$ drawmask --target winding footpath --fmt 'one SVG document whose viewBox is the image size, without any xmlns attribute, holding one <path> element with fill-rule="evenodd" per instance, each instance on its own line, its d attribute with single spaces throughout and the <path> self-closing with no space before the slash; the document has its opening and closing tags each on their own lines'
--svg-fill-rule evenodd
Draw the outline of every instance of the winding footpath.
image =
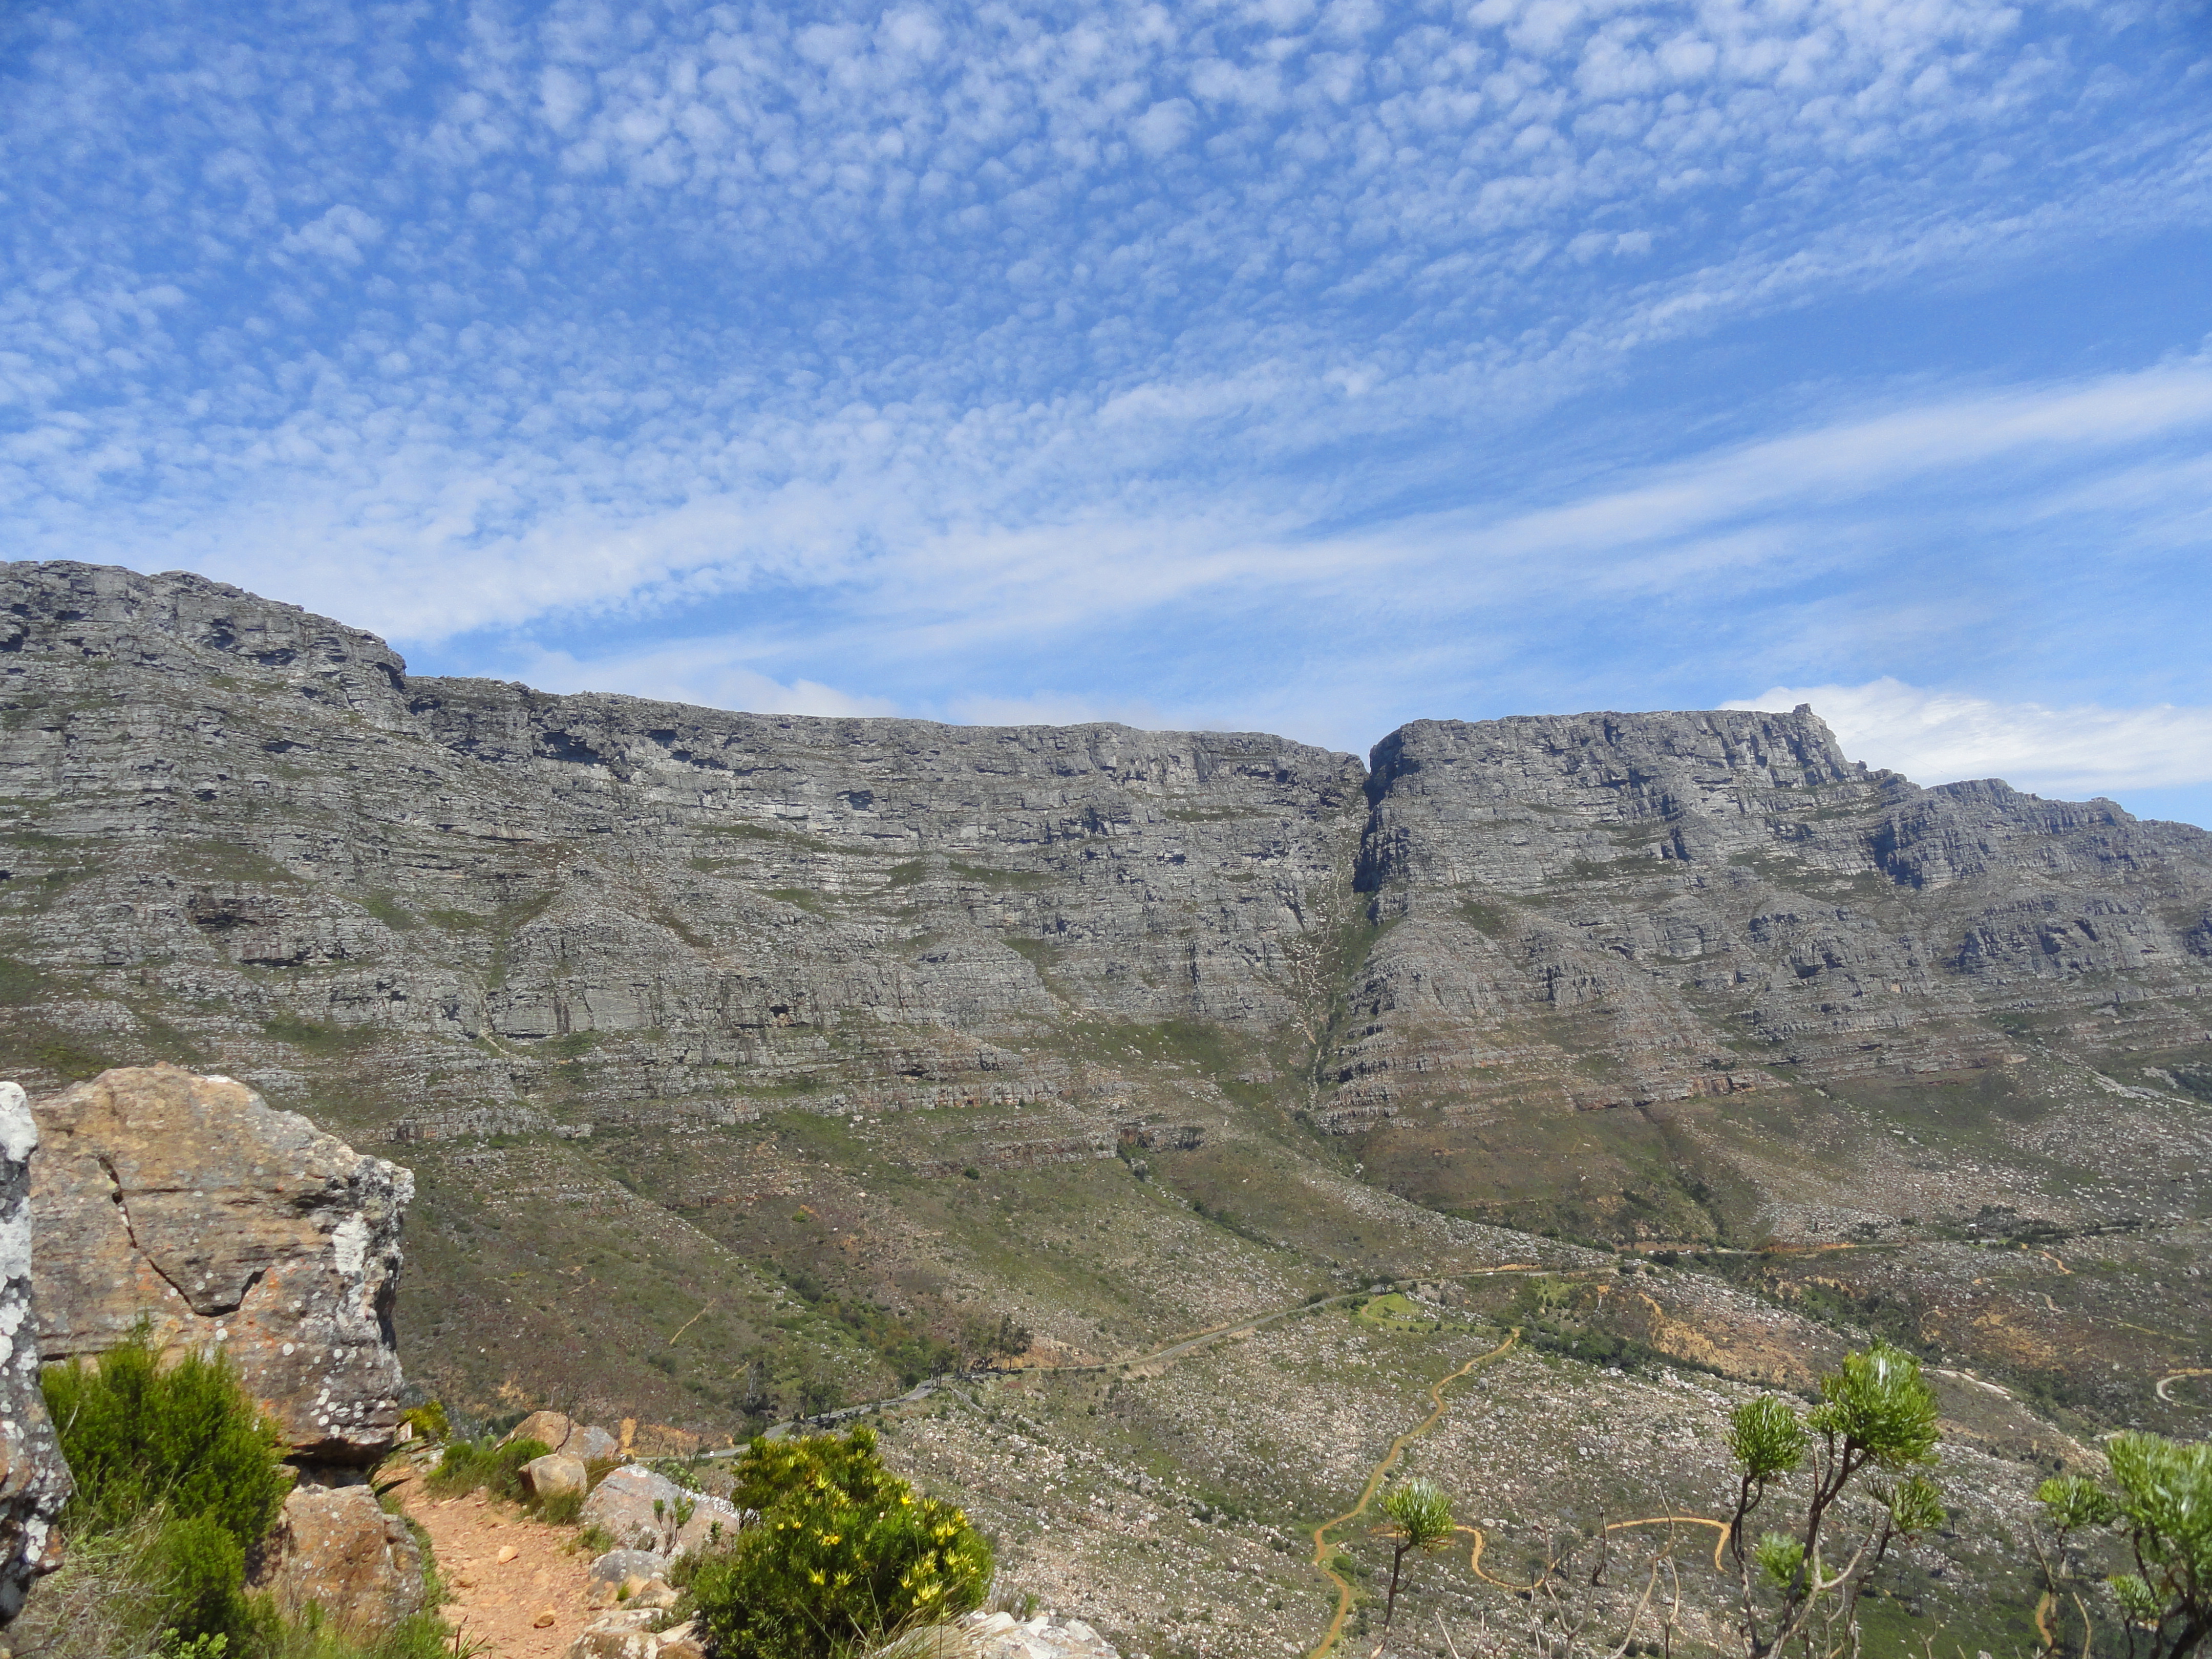
<svg viewBox="0 0 2212 1659">
<path fill-rule="evenodd" d="M 1401 1461 L 1407 1447 L 1433 1427 L 1448 1408 L 1443 1392 L 1449 1385 L 1480 1366 L 1505 1354 L 1517 1343 L 1520 1333 L 1515 1328 L 1498 1346 L 1474 1357 L 1428 1389 L 1432 1409 L 1419 1424 L 1398 1435 L 1371 1473 L 1353 1508 L 1313 1529 L 1315 1553 L 1312 1562 L 1337 1588 L 1338 1600 L 1334 1615 L 1318 1644 L 1312 1650 L 1307 1659 L 1327 1659 L 1339 1640 L 1355 1600 L 1353 1586 L 1331 1565 L 1328 1533 L 1364 1516 L 1390 1470 Z"/>
</svg>

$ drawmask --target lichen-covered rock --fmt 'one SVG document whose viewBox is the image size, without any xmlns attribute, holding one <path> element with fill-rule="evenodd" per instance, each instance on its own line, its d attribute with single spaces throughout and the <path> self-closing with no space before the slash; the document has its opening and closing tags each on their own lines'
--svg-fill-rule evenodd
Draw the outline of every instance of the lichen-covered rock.
<svg viewBox="0 0 2212 1659">
<path fill-rule="evenodd" d="M 33 1278 L 31 1164 L 40 1135 L 23 1091 L 13 1082 L 0 1082 L 0 1625 L 14 1619 L 33 1580 L 59 1565 L 61 1544 L 53 1525 L 73 1487 L 44 1405 L 40 1382 L 40 1352 L 32 1317 Z"/>
<path fill-rule="evenodd" d="M 741 1510 L 728 1501 L 706 1493 L 695 1492 L 684 1493 L 684 1503 L 679 1509 L 680 1519 L 671 1546 L 671 1553 L 679 1558 L 699 1549 L 720 1547 L 734 1542 L 738 1530 L 756 1518 L 753 1512 Z"/>
<path fill-rule="evenodd" d="M 426 1592 L 421 1551 L 402 1517 L 383 1511 L 370 1486 L 357 1484 L 340 1486 L 301 1486 L 288 1494 L 274 1529 L 263 1545 L 253 1588 L 272 1595 L 279 1609 L 292 1618 L 303 1615 L 311 1604 L 319 1605 L 325 1616 L 349 1634 L 370 1638 L 422 1610 Z"/>
<path fill-rule="evenodd" d="M 567 1650 L 567 1659 L 654 1659 L 662 1640 L 651 1628 L 660 1619 L 659 1608 L 625 1607 L 606 1613 L 583 1629 Z"/>
<path fill-rule="evenodd" d="M 594 1608 L 611 1607 L 623 1599 L 620 1592 L 628 1585 L 633 1595 L 639 1587 L 665 1580 L 672 1558 L 657 1552 L 632 1549 L 616 1549 L 604 1553 L 592 1561 L 587 1577 L 586 1606 Z"/>
<path fill-rule="evenodd" d="M 665 1477 L 641 1468 L 627 1467 L 612 1471 L 592 1491 L 580 1512 L 583 1524 L 600 1528 L 618 1548 L 670 1553 L 682 1523 L 678 1511 L 697 1498 Z"/>
<path fill-rule="evenodd" d="M 966 1650 L 979 1659 L 1120 1659 L 1118 1652 L 1084 1620 L 1047 1613 L 1020 1622 L 1005 1612 L 970 1613 L 954 1626 L 967 1638 Z"/>
<path fill-rule="evenodd" d="M 160 1347 L 222 1348 L 298 1457 L 331 1464 L 369 1462 L 395 1443 L 402 1378 L 389 1315 L 400 1261 L 399 1231 L 413 1185 L 409 1170 L 354 1152 L 298 1115 L 276 1111 L 238 1082 L 164 1065 L 111 1070 L 34 1105 L 45 1146 L 32 1187 L 39 1249 L 33 1263 L 39 1343 L 47 1360 L 105 1352 L 145 1317 Z"/>
</svg>

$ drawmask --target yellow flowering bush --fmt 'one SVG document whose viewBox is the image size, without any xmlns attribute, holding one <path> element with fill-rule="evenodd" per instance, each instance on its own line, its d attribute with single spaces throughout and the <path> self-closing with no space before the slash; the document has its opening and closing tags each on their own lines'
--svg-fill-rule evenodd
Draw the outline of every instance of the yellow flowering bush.
<svg viewBox="0 0 2212 1659">
<path fill-rule="evenodd" d="M 884 1468 L 872 1430 L 858 1426 L 849 1434 L 753 1442 L 737 1468 L 736 1501 L 763 1516 L 726 1551 L 697 1565 L 690 1591 L 724 1659 L 847 1659 L 903 1628 L 957 1616 L 979 1606 L 991 1577 L 992 1548 L 959 1509 L 915 1493 L 908 1483 Z"/>
</svg>

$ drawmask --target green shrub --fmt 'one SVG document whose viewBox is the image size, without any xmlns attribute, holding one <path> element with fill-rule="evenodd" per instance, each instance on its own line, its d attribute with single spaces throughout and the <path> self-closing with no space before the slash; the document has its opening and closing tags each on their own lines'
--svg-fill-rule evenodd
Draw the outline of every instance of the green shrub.
<svg viewBox="0 0 2212 1659">
<path fill-rule="evenodd" d="M 64 1527 L 113 1528 L 159 1505 L 178 1522 L 208 1517 L 244 1549 L 257 1542 L 272 1525 L 289 1483 L 279 1460 L 283 1444 L 239 1387 L 226 1358 L 189 1355 L 168 1367 L 161 1365 L 143 1324 L 94 1367 L 77 1359 L 47 1370 L 41 1379 L 46 1401 L 77 1488 Z"/>
<path fill-rule="evenodd" d="M 535 1504 L 534 1511 L 538 1521 L 548 1525 L 562 1526 L 574 1525 L 579 1520 L 586 1493 L 580 1490 L 571 1490 L 547 1496 Z"/>
<path fill-rule="evenodd" d="M 448 1443 L 438 1464 L 427 1479 L 426 1488 L 434 1497 L 449 1498 L 485 1489 L 491 1496 L 519 1503 L 526 1502 L 529 1495 L 520 1474 L 523 1464 L 550 1454 L 551 1447 L 532 1438 L 499 1445 L 488 1438 L 481 1441 L 456 1440 Z"/>
<path fill-rule="evenodd" d="M 844 1659 L 902 1630 L 957 1616 L 980 1605 L 992 1572 L 991 1547 L 957 1508 L 919 1495 L 881 1463 L 872 1431 L 860 1426 L 844 1437 L 821 1435 L 773 1443 L 756 1438 L 738 1467 L 734 1500 L 763 1514 L 728 1551 L 701 1559 L 690 1573 L 690 1594 L 725 1659 Z"/>
<path fill-rule="evenodd" d="M 150 1575 L 166 1608 L 165 1623 L 173 1630 L 173 1644 L 200 1644 L 206 1651 L 239 1650 L 275 1622 L 265 1601 L 251 1606 L 244 1589 L 246 1547 L 211 1514 L 171 1519 L 162 1529 L 149 1559 Z M 212 1648 L 217 1639 L 224 1649 Z"/>
<path fill-rule="evenodd" d="M 441 1401 L 432 1400 L 422 1405 L 410 1408 L 403 1413 L 402 1421 L 413 1428 L 416 1436 L 426 1442 L 434 1443 L 447 1440 L 452 1432 L 449 1419 Z"/>
</svg>

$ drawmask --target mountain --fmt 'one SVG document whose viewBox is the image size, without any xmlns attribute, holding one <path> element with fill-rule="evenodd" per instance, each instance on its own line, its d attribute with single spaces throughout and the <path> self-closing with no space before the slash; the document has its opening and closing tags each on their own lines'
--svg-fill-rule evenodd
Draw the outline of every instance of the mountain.
<svg viewBox="0 0 2212 1659">
<path fill-rule="evenodd" d="M 1264 735 L 767 716 L 417 675 L 374 635 L 190 574 L 16 562 L 0 574 L 0 1062 L 37 1093 L 115 1064 L 168 1060 L 227 1072 L 418 1176 L 398 1321 L 409 1370 L 485 1409 L 504 1397 L 643 1410 L 714 1435 L 801 1398 L 871 1397 L 1019 1326 L 1034 1362 L 1103 1359 L 1388 1275 L 1436 1279 L 1521 1261 L 1585 1270 L 1616 1245 L 1702 1264 L 1587 1310 L 1620 1349 L 1801 1385 L 1826 1331 L 1885 1331 L 1978 1368 L 2074 1423 L 2191 1426 L 2202 1413 L 2164 1385 L 2212 1336 L 2202 1283 L 2212 1066 L 2212 836 L 1979 781 L 1925 788 L 1847 759 L 1816 714 L 1719 711 L 1413 722 L 1358 759 Z M 1813 1334 L 1771 1342 L 1777 1309 Z M 2094 1239 L 2094 1279 L 2065 1258 Z"/>
</svg>

